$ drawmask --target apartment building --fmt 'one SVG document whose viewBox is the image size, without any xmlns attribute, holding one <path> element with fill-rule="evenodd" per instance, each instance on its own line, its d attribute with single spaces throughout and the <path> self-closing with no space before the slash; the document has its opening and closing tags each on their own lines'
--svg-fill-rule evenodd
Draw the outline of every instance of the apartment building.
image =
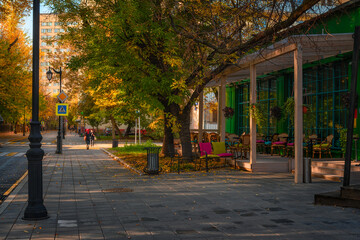
<svg viewBox="0 0 360 240">
<path fill-rule="evenodd" d="M 57 40 L 60 38 L 60 34 L 64 32 L 64 30 L 61 22 L 59 22 L 57 14 L 40 14 L 40 86 L 44 88 L 45 93 L 53 95 L 58 94 L 60 90 L 59 75 L 53 72 L 53 78 L 50 82 L 46 77 L 46 73 L 49 69 L 49 67 L 55 68 L 57 71 L 60 67 L 64 68 L 63 58 L 64 54 L 69 52 L 70 50 L 59 44 Z M 64 82 L 66 79 L 62 77 L 62 87 L 64 86 Z M 64 74 L 61 75 L 64 76 Z"/>
</svg>

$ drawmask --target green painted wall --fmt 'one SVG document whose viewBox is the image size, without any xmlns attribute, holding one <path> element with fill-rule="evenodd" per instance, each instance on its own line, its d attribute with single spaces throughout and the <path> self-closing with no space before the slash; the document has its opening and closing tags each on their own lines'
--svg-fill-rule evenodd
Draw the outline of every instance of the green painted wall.
<svg viewBox="0 0 360 240">
<path fill-rule="evenodd" d="M 282 75 L 277 78 L 277 103 L 279 107 L 283 107 L 284 104 L 286 100 L 286 98 L 285 81 L 284 75 Z M 276 132 L 281 133 L 288 132 L 287 127 L 287 121 L 284 119 L 282 119 L 277 122 Z"/>
<path fill-rule="evenodd" d="M 232 118 L 230 118 L 226 119 L 226 132 L 229 133 L 235 133 L 235 126 L 236 112 L 236 105 L 235 100 L 236 96 L 235 91 L 235 87 L 233 86 L 229 87 L 228 85 L 226 88 L 226 106 L 229 107 L 233 108 L 235 111 L 235 113 Z"/>
<path fill-rule="evenodd" d="M 360 24 L 360 10 L 359 8 L 355 8 L 353 9 L 344 11 L 342 14 L 332 15 L 325 19 L 321 20 L 321 23 L 318 24 L 309 31 L 310 34 L 342 33 L 347 33 L 354 32 L 355 26 L 356 25 Z"/>
<path fill-rule="evenodd" d="M 341 14 L 333 15 L 321 20 L 321 22 L 313 27 L 307 34 L 346 33 L 350 33 L 354 32 L 355 26 L 360 24 L 360 8 L 359 6 L 349 10 L 343 11 Z M 231 106 L 235 109 L 235 113 L 232 119 L 227 119 L 226 124 L 226 131 L 230 133 L 234 133 L 238 134 L 238 105 L 236 96 L 239 93 L 235 87 L 227 87 L 227 106 Z M 284 74 L 287 73 L 293 72 L 293 68 L 290 68 L 277 72 L 283 75 L 280 75 L 277 80 L 277 101 L 279 106 L 283 106 L 286 100 L 287 94 L 287 90 L 286 88 Z M 341 58 L 347 57 L 353 53 L 345 53 L 333 57 L 310 63 L 304 64 L 303 69 L 320 64 L 323 64 L 328 62 L 332 62 Z M 276 128 L 277 132 L 287 132 L 287 120 L 282 120 L 277 123 Z M 357 128 L 354 129 L 354 134 L 360 134 L 360 111 L 356 120 Z M 359 95 L 358 106 L 358 110 L 360 110 L 360 74 L 359 73 L 357 88 L 357 94 Z M 349 91 L 351 84 L 351 64 L 349 67 Z M 360 140 L 357 145 L 358 152 L 360 152 Z M 360 69 L 360 63 L 359 65 L 359 71 Z"/>
</svg>

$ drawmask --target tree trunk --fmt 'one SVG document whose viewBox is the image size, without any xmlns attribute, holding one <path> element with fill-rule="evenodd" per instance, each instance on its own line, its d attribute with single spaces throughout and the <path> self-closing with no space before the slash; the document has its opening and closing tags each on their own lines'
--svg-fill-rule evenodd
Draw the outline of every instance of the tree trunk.
<svg viewBox="0 0 360 240">
<path fill-rule="evenodd" d="M 182 153 L 184 162 L 185 161 L 192 161 L 192 148 L 190 134 L 190 118 L 191 108 L 185 108 L 182 113 L 183 114 L 179 115 L 178 120 L 181 124 L 180 134 L 180 138 L 182 147 Z"/>
<path fill-rule="evenodd" d="M 116 136 L 115 132 L 116 124 L 115 120 L 113 116 L 110 116 L 110 118 L 112 125 L 112 139 L 115 140 L 116 140 Z"/>
<path fill-rule="evenodd" d="M 173 134 L 171 126 L 169 124 L 169 120 L 167 116 L 167 112 L 165 112 L 164 115 L 164 133 L 163 144 L 162 153 L 166 156 L 171 156 L 174 152 L 174 134 Z M 169 109 L 167 108 L 166 108 L 167 110 Z"/>
<path fill-rule="evenodd" d="M 124 136 L 127 137 L 129 136 L 131 129 L 131 125 L 129 124 L 126 129 Z"/>
<path fill-rule="evenodd" d="M 14 129 L 14 133 L 17 134 L 17 122 L 15 122 L 15 124 L 13 125 L 15 125 Z"/>
<path fill-rule="evenodd" d="M 100 136 L 99 129 L 99 125 L 97 125 L 96 130 L 96 134 L 95 134 L 98 139 L 102 138 Z"/>
</svg>

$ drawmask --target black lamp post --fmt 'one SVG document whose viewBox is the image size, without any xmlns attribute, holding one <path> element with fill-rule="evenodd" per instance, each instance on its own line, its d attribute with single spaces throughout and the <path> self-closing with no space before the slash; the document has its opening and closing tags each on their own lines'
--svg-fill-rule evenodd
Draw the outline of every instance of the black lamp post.
<svg viewBox="0 0 360 240">
<path fill-rule="evenodd" d="M 32 114 L 31 129 L 29 138 L 30 144 L 30 148 L 26 154 L 28 161 L 28 204 L 25 210 L 23 219 L 28 220 L 39 220 L 48 218 L 47 211 L 43 203 L 42 158 L 43 160 L 44 152 L 41 148 L 41 143 L 42 137 L 40 132 L 39 111 L 39 29 L 40 17 L 39 19 L 40 11 L 40 0 L 34 0 L 33 5 L 33 64 L 32 73 L 33 71 L 32 80 Z"/>
<path fill-rule="evenodd" d="M 55 153 L 57 154 L 61 154 L 62 152 L 62 136 L 61 136 L 63 124 L 62 123 L 62 116 L 59 116 L 59 125 L 58 129 L 57 144 L 57 148 Z M 57 71 L 53 68 L 49 67 L 49 69 L 46 73 L 47 78 L 50 82 L 51 81 L 53 73 L 52 73 L 51 69 L 56 73 L 60 75 L 60 94 L 61 92 L 61 77 L 62 75 L 61 66 L 59 71 Z"/>
<path fill-rule="evenodd" d="M 25 113 L 25 105 L 24 108 L 24 114 L 23 127 L 23 136 L 25 136 L 25 116 L 26 118 Z"/>
</svg>

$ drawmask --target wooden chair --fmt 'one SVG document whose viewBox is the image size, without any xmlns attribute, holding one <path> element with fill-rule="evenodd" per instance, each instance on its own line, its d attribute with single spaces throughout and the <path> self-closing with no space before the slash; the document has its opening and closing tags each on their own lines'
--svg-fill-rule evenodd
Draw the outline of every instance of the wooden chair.
<svg viewBox="0 0 360 240">
<path fill-rule="evenodd" d="M 273 142 L 272 141 L 271 148 L 271 155 L 273 155 L 274 150 L 277 149 L 280 156 L 281 154 L 280 150 L 283 150 L 283 155 L 284 157 L 285 153 L 288 137 L 288 134 L 286 133 L 282 133 L 278 135 L 278 140 Z"/>
<path fill-rule="evenodd" d="M 287 142 L 286 149 L 286 156 L 289 157 L 293 157 L 295 152 L 294 137 L 289 137 Z M 304 149 L 307 152 L 306 142 L 305 135 L 304 133 L 303 135 L 303 146 L 305 146 Z M 307 156 L 306 154 L 305 156 Z"/>
<path fill-rule="evenodd" d="M 203 138 L 201 142 L 210 142 L 210 134 L 207 132 L 203 132 Z"/>
<path fill-rule="evenodd" d="M 180 172 L 180 162 L 182 157 L 181 150 L 181 144 L 179 143 L 174 143 L 174 147 L 173 149 L 168 146 L 168 152 L 169 150 L 171 160 L 170 161 L 170 171 L 171 171 L 174 160 L 177 160 L 177 170 L 179 174 Z"/>
<path fill-rule="evenodd" d="M 306 139 L 304 137 L 304 142 L 305 146 L 304 148 L 305 152 L 305 156 L 309 157 L 309 154 L 312 154 L 310 153 L 309 152 L 310 148 L 310 144 L 313 145 L 315 144 L 318 139 L 318 136 L 315 134 L 311 134 L 313 135 L 309 135 Z"/>
<path fill-rule="evenodd" d="M 259 151 L 259 152 L 264 153 L 265 149 L 265 139 L 263 134 L 259 133 L 257 133 L 256 138 L 256 146 Z"/>
<path fill-rule="evenodd" d="M 197 153 L 198 139 L 198 133 L 194 132 L 191 132 L 190 134 L 192 147 L 192 151 L 195 153 Z"/>
<path fill-rule="evenodd" d="M 264 139 L 264 149 L 266 153 L 270 153 L 271 151 L 271 147 L 272 143 L 278 141 L 278 135 L 279 135 L 278 133 L 274 133 L 274 134 L 270 136 L 266 136 Z"/>
<path fill-rule="evenodd" d="M 229 148 L 232 146 L 236 145 L 238 143 L 239 139 L 238 135 L 236 134 L 227 134 L 225 140 L 226 147 Z"/>
<path fill-rule="evenodd" d="M 293 140 L 289 140 L 288 138 L 288 141 L 286 145 L 286 151 L 285 156 L 290 157 L 294 156 L 294 152 L 295 148 Z"/>
<path fill-rule="evenodd" d="M 241 158 L 242 159 L 246 158 L 247 156 L 247 152 L 251 151 L 250 150 L 250 136 L 249 134 L 245 134 L 240 137 L 240 140 L 237 145 L 235 145 L 232 149 L 233 151 L 240 152 Z"/>
<path fill-rule="evenodd" d="M 209 136 L 209 142 L 212 142 L 210 143 L 215 142 L 219 142 L 220 141 L 220 137 L 218 133 L 210 133 Z"/>
<path fill-rule="evenodd" d="M 313 145 L 312 158 L 314 158 L 314 155 L 317 153 L 319 153 L 319 157 L 321 160 L 322 154 L 322 152 L 329 154 L 330 158 L 332 158 L 331 151 L 332 141 L 334 137 L 333 135 L 330 135 L 326 137 L 324 141 L 323 141 L 319 144 L 317 144 Z"/>
</svg>

